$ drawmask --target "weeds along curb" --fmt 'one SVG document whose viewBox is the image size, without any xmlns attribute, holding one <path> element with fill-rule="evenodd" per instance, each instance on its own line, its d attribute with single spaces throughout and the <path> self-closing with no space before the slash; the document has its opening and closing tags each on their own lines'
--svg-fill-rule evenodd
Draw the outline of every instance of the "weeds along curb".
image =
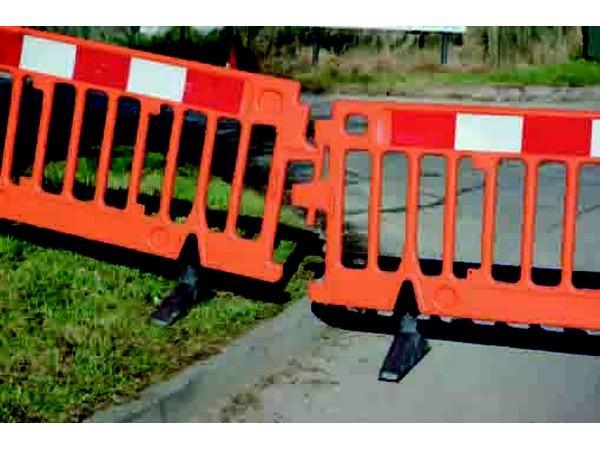
<svg viewBox="0 0 600 450">
<path fill-rule="evenodd" d="M 97 412 L 86 421 L 94 423 L 119 422 L 178 422 L 203 421 L 205 413 L 222 398 L 233 393 L 267 373 L 272 368 L 285 364 L 291 355 L 309 346 L 318 339 L 326 326 L 313 316 L 310 310 L 308 300 L 304 298 L 293 303 L 277 316 L 267 320 L 228 345 L 221 353 L 203 361 L 198 362 L 180 372 L 169 380 L 152 386 L 142 393 L 139 399 L 128 404 L 114 406 L 104 411 Z"/>
</svg>

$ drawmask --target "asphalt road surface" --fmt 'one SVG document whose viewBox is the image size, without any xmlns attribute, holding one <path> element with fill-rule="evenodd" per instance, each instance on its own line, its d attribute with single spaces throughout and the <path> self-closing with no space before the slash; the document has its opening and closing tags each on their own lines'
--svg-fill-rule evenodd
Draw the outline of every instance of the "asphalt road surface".
<svg viewBox="0 0 600 450">
<path fill-rule="evenodd" d="M 269 368 L 270 375 L 257 380 L 220 402 L 207 417 L 199 411 L 198 420 L 279 422 L 454 421 L 600 421 L 600 359 L 595 356 L 430 339 L 432 350 L 400 384 L 377 382 L 377 373 L 391 340 L 389 335 L 328 327 L 306 311 L 310 307 L 307 303 L 299 309 L 299 314 L 306 314 L 306 326 L 320 327 L 319 338 L 313 341 L 301 352 L 291 355 L 286 366 Z M 549 165 L 540 171 L 535 256 L 536 265 L 559 268 L 565 172 L 561 166 Z M 523 184 L 522 166 L 508 162 L 501 167 L 495 262 L 518 264 Z M 595 237 L 600 219 L 600 171 L 589 167 L 582 176 L 577 225 L 576 270 L 600 270 L 600 240 Z M 425 162 L 422 171 L 419 248 L 423 257 L 441 257 L 441 234 L 444 175 L 443 161 L 433 159 Z M 477 261 L 479 257 L 480 220 L 483 179 L 468 163 L 460 168 L 457 260 Z M 406 168 L 401 157 L 390 159 L 384 167 L 383 231 L 381 250 L 388 254 L 399 254 L 401 249 Z M 368 160 L 363 153 L 349 158 L 347 201 L 348 209 L 347 222 L 360 247 L 364 242 L 366 218 L 364 202 L 368 192 Z M 327 109 L 327 104 L 313 98 L 314 110 L 322 115 Z M 582 104 L 545 106 L 600 109 L 600 105 Z"/>
<path fill-rule="evenodd" d="M 432 349 L 418 365 L 398 384 L 377 381 L 377 372 L 391 340 L 390 336 L 341 330 L 323 326 L 322 334 L 302 354 L 291 355 L 288 365 L 273 369 L 269 375 L 244 388 L 221 403 L 205 420 L 243 422 L 528 422 L 597 421 L 600 417 L 600 361 L 596 357 L 431 340 Z"/>
</svg>

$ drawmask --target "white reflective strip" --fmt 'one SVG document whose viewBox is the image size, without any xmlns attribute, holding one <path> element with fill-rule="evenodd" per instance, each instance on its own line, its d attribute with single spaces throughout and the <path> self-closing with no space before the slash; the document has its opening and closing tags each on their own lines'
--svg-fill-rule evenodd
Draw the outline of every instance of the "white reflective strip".
<svg viewBox="0 0 600 450">
<path fill-rule="evenodd" d="M 458 113 L 456 120 L 455 149 L 460 150 L 494 151 L 520 153 L 522 145 L 523 123 L 523 117 L 519 116 L 488 115 L 462 114 Z"/>
<path fill-rule="evenodd" d="M 600 157 L 600 119 L 592 120 L 592 124 L 591 143 L 590 147 L 591 149 L 591 157 Z"/>
<path fill-rule="evenodd" d="M 20 68 L 64 78 L 72 78 L 74 70 L 76 57 L 76 45 L 68 44 L 30 36 L 24 36 L 23 46 L 21 54 Z"/>
<path fill-rule="evenodd" d="M 140 59 L 132 57 L 127 87 L 129 92 L 160 98 L 173 101 L 181 101 L 183 97 L 186 79 L 186 68 Z"/>
</svg>

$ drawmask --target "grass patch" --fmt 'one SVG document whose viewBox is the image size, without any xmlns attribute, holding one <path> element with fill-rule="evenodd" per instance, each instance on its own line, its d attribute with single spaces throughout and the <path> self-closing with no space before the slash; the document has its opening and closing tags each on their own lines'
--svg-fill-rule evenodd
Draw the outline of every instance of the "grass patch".
<svg viewBox="0 0 600 450">
<path fill-rule="evenodd" d="M 81 421 L 104 406 L 126 402 L 151 383 L 164 379 L 178 369 L 191 362 L 218 352 L 222 345 L 260 320 L 277 314 L 285 306 L 257 301 L 221 291 L 212 299 L 194 308 L 188 316 L 170 328 L 160 328 L 152 325 L 148 318 L 154 306 L 174 285 L 174 281 L 126 267 L 109 264 L 70 252 L 44 248 L 6 236 L 0 235 L 0 421 Z M 303 263 L 285 288 L 294 300 L 303 296 L 307 282 L 313 274 L 304 267 L 310 258 Z"/>
<path fill-rule="evenodd" d="M 490 74 L 490 80 L 499 83 L 513 83 L 527 85 L 545 85 L 576 86 L 595 85 L 600 84 L 600 64 L 581 60 L 558 64 L 539 67 L 534 67 L 512 70 Z"/>
<path fill-rule="evenodd" d="M 354 70 L 350 72 L 343 73 L 336 69 L 325 68 L 295 75 L 296 79 L 302 83 L 304 89 L 311 92 L 354 92 L 361 91 L 373 94 L 382 93 L 419 86 L 449 84 L 488 84 L 521 86 L 534 85 L 563 86 L 577 86 L 596 85 L 600 84 L 600 63 L 577 60 L 564 63 L 541 66 L 524 67 L 505 70 L 482 72 L 472 72 L 456 70 L 438 65 L 427 71 L 395 72 L 376 71 L 365 73 Z"/>
<path fill-rule="evenodd" d="M 188 316 L 169 328 L 161 328 L 150 324 L 149 316 L 156 305 L 175 285 L 176 281 L 128 267 L 111 264 L 68 251 L 45 248 L 5 235 L 0 235 L 0 422 L 63 421 L 81 421 L 103 407 L 129 401 L 150 384 L 164 379 L 189 363 L 216 353 L 230 340 L 246 331 L 260 320 L 277 315 L 286 305 L 248 298 L 225 291 L 217 291 L 215 297 L 194 308 Z M 141 184 L 142 192 L 151 195 L 159 193 L 162 182 L 163 155 L 150 153 Z M 117 149 L 109 186 L 115 189 L 126 188 L 132 149 Z M 316 257 L 307 257 L 284 289 L 292 300 L 301 298 L 312 275 L 306 265 Z M 183 166 L 179 170 L 175 195 L 178 199 L 191 201 L 195 194 L 197 170 Z M 209 209 L 225 209 L 230 186 L 222 180 L 214 178 L 208 190 Z M 247 188 L 243 195 L 241 214 L 260 217 L 264 210 L 264 197 L 258 192 Z M 87 185 L 94 185 L 95 165 L 93 160 L 80 157 L 76 180 Z M 45 167 L 46 181 L 60 185 L 64 171 L 64 162 L 51 162 Z M 283 240 L 274 252 L 274 259 L 282 264 L 296 248 L 296 242 Z M 303 226 L 302 218 L 292 208 L 283 208 L 280 221 L 289 225 Z"/>
</svg>

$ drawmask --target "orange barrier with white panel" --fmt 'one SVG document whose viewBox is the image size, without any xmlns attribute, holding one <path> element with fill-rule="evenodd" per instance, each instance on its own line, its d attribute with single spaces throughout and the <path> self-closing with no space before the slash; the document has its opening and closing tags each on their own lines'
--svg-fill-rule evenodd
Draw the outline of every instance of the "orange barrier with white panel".
<svg viewBox="0 0 600 450">
<path fill-rule="evenodd" d="M 0 28 L 0 72 L 12 80 L 0 170 L 0 217 L 176 260 L 188 236 L 197 236 L 201 266 L 267 281 L 279 280 L 283 268 L 272 257 L 288 166 L 296 162 L 313 163 L 313 181 L 293 187 L 292 202 L 308 209 L 307 222 L 314 225 L 318 210 L 326 216 L 325 276 L 311 284 L 310 296 L 315 302 L 384 311 L 395 311 L 402 285 L 411 282 L 420 314 L 513 323 L 600 330 L 600 293 L 573 284 L 579 173 L 584 165 L 593 164 L 600 155 L 600 113 L 517 108 L 344 101 L 334 102 L 331 119 L 316 121 L 314 147 L 305 137 L 310 109 L 299 101 L 300 87 L 296 82 L 179 60 L 104 44 L 20 28 Z M 563 165 L 566 172 L 558 284 L 545 287 L 533 280 L 538 168 L 549 161 Z M 498 167 L 505 160 L 524 164 L 525 182 L 519 252 L 519 276 L 510 283 L 493 277 L 498 195 Z M 463 278 L 455 273 L 457 204 L 459 163 L 468 157 L 485 178 L 483 193 L 479 267 L 470 267 Z M 443 158 L 445 167 L 440 272 L 435 274 L 423 272 L 419 258 L 419 200 L 421 163 L 428 155 Z M 276 132 L 261 228 L 254 238 L 241 237 L 236 231 L 252 134 L 254 126 L 269 126 Z M 367 198 L 361 206 L 367 215 L 366 262 L 360 269 L 343 264 L 347 154 L 359 150 L 369 156 Z M 407 162 L 404 208 L 404 246 L 396 268 L 381 267 L 382 192 L 384 160 L 390 154 L 401 154 Z M 240 132 L 224 229 L 215 231 L 207 222 L 207 194 L 213 160 L 222 151 L 217 144 L 218 124 L 225 119 L 238 122 Z M 192 111 L 205 117 L 206 131 L 198 153 L 200 162 L 191 212 L 184 221 L 177 221 L 170 215 L 185 116 Z M 106 202 L 120 100 L 127 96 L 140 104 L 125 206 L 117 207 Z M 85 201 L 74 194 L 88 93 L 100 92 L 107 98 L 93 195 Z M 173 113 L 157 211 L 149 213 L 139 200 L 151 121 L 166 105 Z M 59 86 L 69 85 L 75 92 L 62 184 L 58 192 L 48 190 L 43 183 L 54 113 L 52 103 Z M 30 173 L 14 175 L 20 149 L 17 144 L 19 129 L 35 141 Z M 25 88 L 32 85 L 40 94 L 39 123 L 27 123 Z M 366 130 L 349 132 L 347 122 L 354 115 L 365 119 Z"/>
<path fill-rule="evenodd" d="M 413 285 L 420 314 L 456 318 L 600 330 L 600 293 L 596 290 L 576 288 L 573 283 L 578 184 L 577 177 L 583 165 L 593 163 L 600 154 L 600 112 L 590 112 L 453 105 L 439 105 L 338 101 L 333 104 L 331 119 L 317 123 L 315 137 L 319 148 L 328 159 L 328 174 L 310 184 L 294 186 L 293 199 L 297 204 L 321 210 L 327 219 L 325 277 L 312 283 L 309 297 L 320 303 L 387 311 L 394 310 L 400 290 L 406 281 Z M 555 287 L 536 284 L 532 279 L 536 218 L 536 195 L 538 187 L 538 167 L 547 162 L 562 163 L 566 169 L 566 180 L 561 248 L 560 281 Z M 497 281 L 492 274 L 496 223 L 498 166 L 505 160 L 519 161 L 526 167 L 520 250 L 520 275 L 515 282 Z M 434 155 L 445 160 L 445 194 L 443 200 L 443 224 L 441 274 L 425 275 L 419 263 L 418 249 L 419 191 L 420 169 L 423 158 Z M 481 234 L 472 238 L 481 241 L 480 267 L 469 269 L 465 278 L 457 277 L 454 270 L 456 238 L 458 165 L 463 158 L 469 158 L 485 178 Z M 351 151 L 368 152 L 371 163 L 368 199 L 363 207 L 368 211 L 366 264 L 363 268 L 348 267 L 342 261 L 345 208 L 344 197 L 347 157 Z M 383 159 L 390 154 L 402 154 L 407 160 L 404 239 L 404 247 L 398 267 L 390 271 L 379 266 L 382 210 Z M 362 133 L 350 133 L 345 126 L 352 116 L 363 116 L 367 129 Z"/>
<path fill-rule="evenodd" d="M 311 161 L 317 153 L 305 142 L 304 128 L 296 125 L 307 123 L 309 110 L 299 102 L 299 85 L 294 82 L 150 54 L 119 47 L 22 28 L 0 28 L 0 70 L 13 81 L 10 100 L 0 173 L 0 217 L 172 259 L 177 258 L 187 237 L 193 235 L 197 236 L 201 264 L 206 267 L 267 281 L 276 281 L 282 274 L 282 266 L 273 261 L 273 249 L 287 167 L 291 161 Z M 276 134 L 261 232 L 252 239 L 241 237 L 236 232 L 251 132 L 255 125 L 266 125 L 274 128 Z M 224 230 L 210 229 L 206 218 L 206 200 L 212 158 L 219 148 L 214 148 L 218 122 L 222 120 L 237 120 L 240 125 L 239 147 L 232 182 L 227 220 Z M 194 204 L 191 213 L 183 223 L 174 221 L 169 213 L 174 187 L 179 146 L 185 114 L 190 111 L 202 114 L 206 119 L 205 141 L 197 153 L 201 156 Z M 119 100 L 125 97 L 136 100 L 141 105 L 129 179 L 126 206 L 120 210 L 105 202 Z M 87 92 L 99 92 L 107 97 L 107 109 L 102 136 L 93 198 L 85 202 L 73 196 Z M 165 105 L 173 111 L 173 122 L 165 164 L 158 213 L 148 215 L 137 201 L 151 120 Z M 46 162 L 47 143 L 52 121 L 52 101 L 59 83 L 75 89 L 75 102 L 61 192 L 47 192 L 42 183 Z M 14 153 L 21 151 L 15 144 L 18 127 L 36 130 L 35 154 L 31 174 L 14 179 L 13 172 Z M 39 124 L 22 123 L 24 117 L 20 114 L 25 83 L 30 83 L 43 94 Z"/>
</svg>

